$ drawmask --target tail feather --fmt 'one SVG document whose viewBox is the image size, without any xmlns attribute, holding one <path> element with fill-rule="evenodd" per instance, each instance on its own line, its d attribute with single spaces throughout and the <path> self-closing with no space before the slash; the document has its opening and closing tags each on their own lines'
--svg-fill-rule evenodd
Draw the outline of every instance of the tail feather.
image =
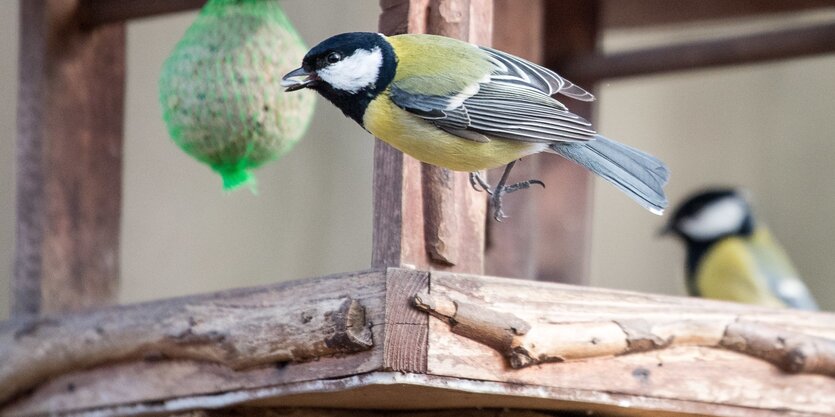
<svg viewBox="0 0 835 417">
<path fill-rule="evenodd" d="M 562 156 L 591 170 L 620 189 L 644 207 L 656 214 L 662 214 L 668 203 L 663 188 L 669 178 L 669 171 L 662 161 L 644 152 L 597 135 L 594 140 L 580 143 L 576 142 L 565 142 L 552 145 L 552 150 Z"/>
</svg>

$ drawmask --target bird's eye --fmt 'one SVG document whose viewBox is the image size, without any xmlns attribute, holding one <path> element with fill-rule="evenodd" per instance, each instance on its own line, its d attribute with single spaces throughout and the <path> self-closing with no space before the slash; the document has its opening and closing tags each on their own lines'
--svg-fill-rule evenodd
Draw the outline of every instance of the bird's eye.
<svg viewBox="0 0 835 417">
<path fill-rule="evenodd" d="M 330 52 L 326 57 L 326 61 L 330 64 L 336 63 L 342 59 L 342 55 L 338 52 Z"/>
</svg>

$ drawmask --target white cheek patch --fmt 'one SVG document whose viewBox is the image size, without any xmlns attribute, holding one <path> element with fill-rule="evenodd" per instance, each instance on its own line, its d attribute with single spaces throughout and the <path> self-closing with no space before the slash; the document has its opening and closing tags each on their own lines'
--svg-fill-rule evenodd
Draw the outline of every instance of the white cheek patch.
<svg viewBox="0 0 835 417">
<path fill-rule="evenodd" d="M 364 88 L 376 83 L 383 61 L 382 52 L 378 46 L 371 50 L 359 49 L 353 54 L 337 62 L 317 71 L 318 76 L 324 81 L 331 85 L 334 89 L 355 93 Z"/>
<path fill-rule="evenodd" d="M 727 197 L 707 206 L 695 215 L 680 221 L 678 225 L 679 229 L 692 239 L 697 240 L 710 240 L 732 232 L 738 230 L 746 217 L 747 207 L 746 203 L 738 197 Z"/>
</svg>

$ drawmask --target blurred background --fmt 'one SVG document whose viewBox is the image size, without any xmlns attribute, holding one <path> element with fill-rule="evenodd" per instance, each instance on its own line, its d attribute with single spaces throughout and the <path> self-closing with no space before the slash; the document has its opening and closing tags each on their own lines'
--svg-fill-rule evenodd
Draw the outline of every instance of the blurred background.
<svg viewBox="0 0 835 417">
<path fill-rule="evenodd" d="M 369 265 L 371 256 L 371 194 L 372 138 L 328 103 L 320 102 L 309 134 L 288 156 L 257 171 L 259 196 L 243 191 L 223 193 L 219 177 L 172 144 L 162 122 L 156 83 L 162 63 L 197 13 L 191 12 L 134 21 L 128 25 L 128 41 L 120 302 L 132 302 L 363 269 Z M 596 127 L 605 135 L 650 152 L 666 161 L 674 174 L 667 190 L 673 205 L 694 190 L 712 184 L 744 186 L 751 191 L 758 213 L 769 223 L 824 309 L 835 309 L 835 219 L 835 116 L 835 55 L 625 79 L 599 85 Z M 596 286 L 678 295 L 684 295 L 683 248 L 675 241 L 655 237 L 665 218 L 649 214 L 608 184 L 596 180 L 590 282 Z M 14 154 L 17 82 L 18 2 L 4 0 L 0 7 L 0 179 L 0 319 L 8 317 L 10 280 L 14 247 Z M 304 0 L 285 0 L 282 6 L 310 46 L 332 34 L 348 31 L 377 31 L 378 1 L 328 0 L 328 8 Z M 725 34 L 709 24 L 695 23 L 664 28 L 608 30 L 603 37 L 603 49 L 613 51 Z M 835 20 L 835 10 L 823 10 L 780 19 L 741 20 L 733 29 L 789 26 L 815 20 Z"/>
</svg>

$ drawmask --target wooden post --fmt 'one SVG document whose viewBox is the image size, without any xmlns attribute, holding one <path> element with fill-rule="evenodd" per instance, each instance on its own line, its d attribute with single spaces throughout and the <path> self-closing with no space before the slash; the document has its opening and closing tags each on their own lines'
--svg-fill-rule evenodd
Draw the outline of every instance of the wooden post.
<svg viewBox="0 0 835 417">
<path fill-rule="evenodd" d="M 539 209 L 539 238 L 537 246 L 539 263 L 538 278 L 542 280 L 576 284 L 587 284 L 591 233 L 592 173 L 564 159 L 550 155 L 536 155 L 540 160 L 539 178 L 545 182 L 547 192 L 543 192 Z M 596 49 L 599 8 L 599 0 L 563 0 L 545 2 L 544 45 L 544 62 L 559 73 L 559 64 L 575 56 L 588 54 Z M 561 98 L 571 111 L 593 121 L 591 103 Z M 571 79 L 571 81 L 594 93 L 594 85 L 587 80 Z"/>
<path fill-rule="evenodd" d="M 375 146 L 374 179 L 374 221 L 372 266 L 379 267 L 410 265 L 423 269 L 429 269 L 483 273 L 484 228 L 486 209 L 486 196 L 471 189 L 466 173 L 452 172 L 432 166 L 424 165 L 378 140 Z M 492 35 L 492 0 L 381 0 L 380 31 L 388 35 L 407 33 L 434 33 L 466 40 L 488 46 Z"/>
<path fill-rule="evenodd" d="M 82 27 L 77 0 L 21 0 L 20 77 L 17 152 L 17 232 L 12 314 L 16 316 L 73 310 L 110 303 L 114 298 L 117 287 L 121 193 L 122 124 L 124 89 L 125 29 L 122 23 L 93 28 Z"/>
<path fill-rule="evenodd" d="M 545 191 L 538 187 L 508 196 L 504 201 L 505 211 L 510 218 L 503 223 L 488 221 L 486 237 L 486 274 L 497 276 L 536 279 L 538 267 L 536 246 L 537 242 L 539 217 L 536 210 L 543 193 L 551 192 L 549 183 Z M 544 45 L 542 41 L 544 18 L 543 14 L 544 4 L 543 0 L 494 0 L 494 29 L 493 44 L 495 48 L 514 54 L 534 62 L 542 62 Z M 513 176 L 521 181 L 538 176 L 539 158 L 535 156 L 522 159 L 513 169 Z M 496 184 L 505 168 L 490 170 L 488 176 L 491 184 Z"/>
</svg>

